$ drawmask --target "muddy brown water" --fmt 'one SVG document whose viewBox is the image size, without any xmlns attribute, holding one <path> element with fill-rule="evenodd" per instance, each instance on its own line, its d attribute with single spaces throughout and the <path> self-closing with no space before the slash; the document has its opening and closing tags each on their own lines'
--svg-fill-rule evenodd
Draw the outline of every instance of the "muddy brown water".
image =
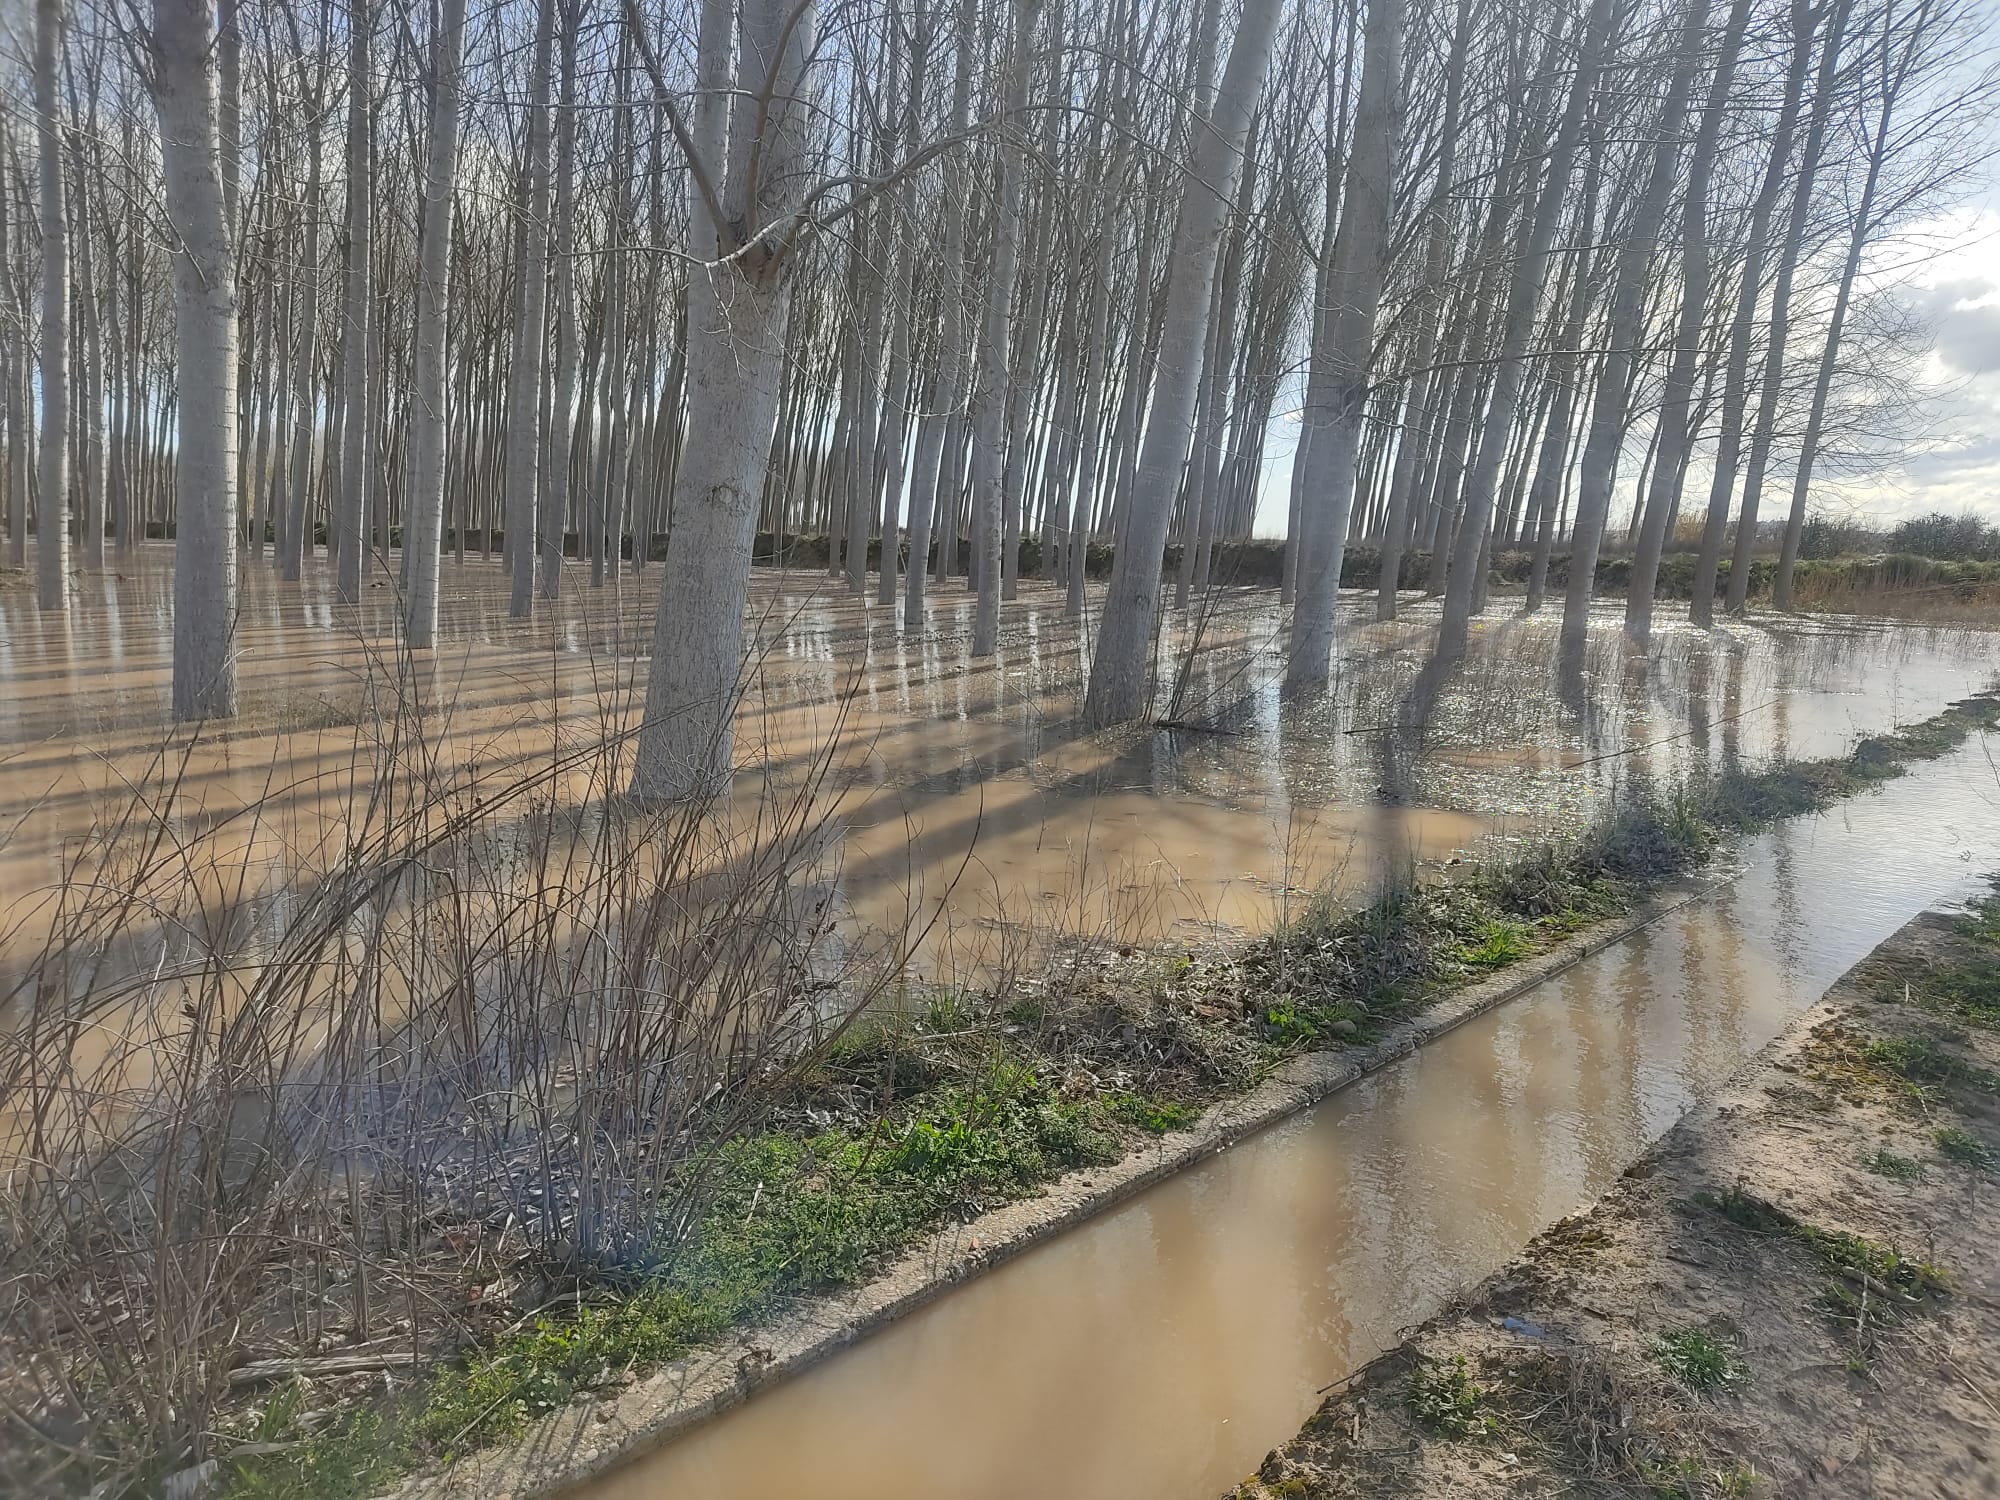
<svg viewBox="0 0 2000 1500">
<path fill-rule="evenodd" d="M 1211 1496 L 1239 1478 L 1311 1408 L 1312 1393 L 1580 1201 L 1880 936 L 2000 857 L 1991 763 L 1969 754 L 1749 846 L 1742 877 L 1707 901 L 1395 1069 L 1043 1248 L 597 1487 L 596 1497 Z M 824 799 L 840 917 L 858 933 L 936 918 L 915 968 L 944 979 L 1018 955 L 1030 932 L 1083 931 L 1134 941 L 1267 925 L 1310 890 L 1363 890 L 1408 861 L 1482 855 L 1586 821 L 1624 787 L 1727 762 L 1822 755 L 1986 685 L 1997 661 L 1992 634 L 1938 627 L 1764 620 L 1698 633 L 1668 611 L 1648 652 L 1627 651 L 1608 610 L 1577 676 L 1553 671 L 1553 624 L 1497 603 L 1454 672 L 1428 681 L 1429 605 L 1383 627 L 1358 595 L 1343 603 L 1334 690 L 1303 709 L 1280 706 L 1281 616 L 1271 593 L 1225 592 L 1198 622 L 1168 619 L 1160 657 L 1170 663 L 1198 625 L 1204 650 L 1166 714 L 1185 728 L 1093 737 L 1074 727 L 1086 639 L 1048 586 L 1025 580 L 993 658 L 972 660 L 963 587 L 939 589 L 920 631 L 811 574 L 758 573 L 751 594 L 757 665 L 738 720 L 736 805 L 805 783 L 831 741 Z M 0 969 L 32 959 L 36 919 L 83 842 L 144 787 L 198 880 L 270 894 L 337 862 L 377 783 L 385 705 L 420 705 L 426 753 L 455 797 L 502 787 L 631 722 L 643 689 L 653 579 L 575 590 L 532 622 L 510 621 L 496 566 L 447 566 L 440 651 L 414 664 L 398 659 L 393 589 L 341 610 L 317 564 L 301 586 L 247 568 L 238 636 L 244 714 L 224 730 L 162 746 L 170 642 L 168 550 L 148 546 L 118 574 L 78 575 L 74 610 L 46 616 L 10 577 L 0 603 Z"/>
<path fill-rule="evenodd" d="M 1003 1500 L 1211 1500 L 1296 1430 L 1322 1389 L 1397 1340 L 1398 1332 L 1501 1264 L 1543 1227 L 1595 1197 L 1645 1148 L 1880 941 L 1921 909 L 1970 894 L 2000 861 L 2000 750 L 1989 737 L 1884 788 L 1747 842 L 1738 869 L 1707 896 L 1325 1102 L 991 1272 L 833 1359 L 577 1492 L 588 1500 Z"/>
<path fill-rule="evenodd" d="M 819 574 L 756 572 L 750 628 L 758 662 L 738 718 L 736 807 L 812 777 L 819 748 L 835 745 L 819 800 L 838 855 L 833 902 L 855 933 L 925 929 L 915 962 L 922 977 L 948 980 L 1020 960 L 1031 930 L 1145 940 L 1267 927 L 1312 889 L 1365 890 L 1406 862 L 1486 853 L 1584 821 L 1635 776 L 1662 779 L 1725 759 L 1820 755 L 1984 685 L 1996 656 L 1992 634 L 1945 628 L 1777 620 L 1697 633 L 1666 609 L 1650 652 L 1627 651 L 1609 614 L 1579 677 L 1563 683 L 1552 669 L 1553 625 L 1498 599 L 1462 666 L 1436 685 L 1420 726 L 1409 722 L 1435 612 L 1413 601 L 1404 624 L 1376 625 L 1360 595 L 1344 603 L 1334 692 L 1305 709 L 1280 707 L 1281 617 L 1272 592 L 1226 591 L 1198 619 L 1167 621 L 1163 662 L 1198 628 L 1204 647 L 1169 715 L 1191 729 L 1091 737 L 1074 726 L 1085 639 L 1049 585 L 1025 580 L 991 659 L 969 657 L 969 606 L 961 583 L 942 586 L 917 632 Z M 395 591 L 377 578 L 360 607 L 337 607 L 317 562 L 292 586 L 246 564 L 238 635 L 243 715 L 226 729 L 158 760 L 170 667 L 170 552 L 149 544 L 114 573 L 78 575 L 70 613 L 42 615 L 25 586 L 0 590 L 0 913 L 24 940 L 80 842 L 143 785 L 221 885 L 274 891 L 338 862 L 347 836 L 368 817 L 385 705 L 421 703 L 426 749 L 456 791 L 498 788 L 631 721 L 643 687 L 653 594 L 651 575 L 596 591 L 577 585 L 531 622 L 509 620 L 499 568 L 475 561 L 445 567 L 440 651 L 411 664 L 398 657 Z"/>
</svg>

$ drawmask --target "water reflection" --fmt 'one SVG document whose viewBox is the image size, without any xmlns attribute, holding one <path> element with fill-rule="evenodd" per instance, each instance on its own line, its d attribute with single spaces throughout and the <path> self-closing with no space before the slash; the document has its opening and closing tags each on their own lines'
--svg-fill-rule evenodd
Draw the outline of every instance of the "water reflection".
<svg viewBox="0 0 2000 1500">
<path fill-rule="evenodd" d="M 2000 780 L 1979 744 L 1872 793 L 1749 842 L 1740 875 L 1709 896 L 1320 1106 L 1027 1255 L 589 1490 L 593 1500 L 724 1500 L 1049 1497 L 1053 1500 L 1207 1500 L 1237 1481 L 1312 1410 L 1316 1390 L 1358 1365 L 1453 1293 L 1493 1270 L 1539 1229 L 1600 1193 L 1636 1154 L 1882 938 L 1926 905 L 1967 894 L 2000 859 Z"/>
<path fill-rule="evenodd" d="M 967 597 L 956 584 L 937 591 L 920 631 L 805 574 L 758 570 L 751 603 L 758 662 L 739 722 L 739 804 L 806 783 L 832 757 L 823 802 L 840 835 L 843 918 L 859 929 L 896 926 L 909 911 L 945 916 L 918 961 L 928 974 L 976 966 L 1027 922 L 1136 940 L 1269 925 L 1296 891 L 1327 883 L 1364 890 L 1420 859 L 1488 851 L 1585 821 L 1634 778 L 1666 782 L 1717 754 L 1753 762 L 1772 754 L 1817 755 L 1986 685 L 1993 637 L 1951 628 L 1783 619 L 1697 632 L 1665 610 L 1649 650 L 1634 656 L 1611 609 L 1570 671 L 1556 672 L 1554 619 L 1516 616 L 1504 601 L 1472 631 L 1460 659 L 1430 663 L 1436 609 L 1413 602 L 1402 621 L 1378 625 L 1360 595 L 1343 604 L 1333 691 L 1303 705 L 1279 704 L 1283 619 L 1272 593 L 1229 589 L 1163 627 L 1161 658 L 1171 676 L 1193 631 L 1204 643 L 1180 681 L 1169 729 L 1085 736 L 1074 721 L 1088 645 L 1054 589 L 1025 580 L 994 658 L 971 659 Z M 275 891 L 335 855 L 376 774 L 383 707 L 404 694 L 422 708 L 438 772 L 456 792 L 497 786 L 631 721 L 643 689 L 651 584 L 575 589 L 537 621 L 510 620 L 498 567 L 475 560 L 446 569 L 440 652 L 412 663 L 397 648 L 395 591 L 376 587 L 359 607 L 335 608 L 322 577 L 284 586 L 259 567 L 246 570 L 238 633 L 244 717 L 196 749 L 170 799 L 179 827 L 214 828 L 264 799 L 255 833 L 230 854 L 269 863 L 251 884 Z M 82 575 L 74 610 L 47 617 L 18 589 L 0 600 L 0 807 L 23 814 L 0 841 L 0 906 L 11 908 L 60 877 L 63 853 L 149 774 L 167 694 L 170 591 L 165 547 L 146 547 L 124 574 Z"/>
</svg>

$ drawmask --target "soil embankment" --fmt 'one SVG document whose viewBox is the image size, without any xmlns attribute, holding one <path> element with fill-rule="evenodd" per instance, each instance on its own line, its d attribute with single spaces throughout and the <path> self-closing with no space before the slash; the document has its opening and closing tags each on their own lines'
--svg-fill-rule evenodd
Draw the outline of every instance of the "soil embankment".
<svg viewBox="0 0 2000 1500">
<path fill-rule="evenodd" d="M 1857 966 L 1737 1083 L 1672 1131 L 1592 1208 L 1550 1227 L 1519 1258 L 1332 1394 L 1297 1436 L 1237 1489 L 1234 1500 L 1532 1495 L 1975 1497 L 2000 1491 L 2000 906 L 2000 887 L 1967 915 L 1918 917 Z"/>
</svg>

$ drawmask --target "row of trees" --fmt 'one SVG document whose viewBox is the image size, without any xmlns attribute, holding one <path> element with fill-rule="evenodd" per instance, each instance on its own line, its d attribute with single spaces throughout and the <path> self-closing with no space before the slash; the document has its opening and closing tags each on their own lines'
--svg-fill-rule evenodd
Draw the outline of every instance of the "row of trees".
<svg viewBox="0 0 2000 1500">
<path fill-rule="evenodd" d="M 87 567 L 153 533 L 176 538 L 175 714 L 229 713 L 235 570 L 263 564 L 294 580 L 322 550 L 346 602 L 397 556 L 409 645 L 434 645 L 441 556 L 500 552 L 515 612 L 659 559 L 658 612 L 635 789 L 662 798 L 703 792 L 726 767 L 755 534 L 826 533 L 836 574 L 919 625 L 927 589 L 970 560 L 975 654 L 990 653 L 1025 550 L 1081 614 L 1090 545 L 1116 543 L 1084 712 L 1100 725 L 1148 713 L 1158 617 L 1216 583 L 1217 543 L 1249 534 L 1288 422 L 1298 422 L 1287 518 L 1288 687 L 1308 692 L 1327 678 L 1343 549 L 1354 538 L 1381 548 L 1383 618 L 1407 554 L 1425 553 L 1449 650 L 1481 609 L 1492 549 L 1532 550 L 1531 609 L 1565 549 L 1564 646 L 1579 649 L 1616 492 L 1631 497 L 1629 631 L 1646 636 L 1659 554 L 1686 518 L 1701 529 L 1695 619 L 1742 606 L 1759 514 L 1784 510 L 1783 606 L 1816 474 L 1894 439 L 1913 338 L 1888 295 L 1901 230 L 1948 207 L 1980 162 L 1968 124 L 1991 97 L 1972 0 L 890 0 L 301 0 L 154 0 L 152 10 L 44 0 L 12 37 L 0 179 L 6 511 L 14 561 L 34 534 L 41 605 L 65 608 L 72 529 Z"/>
</svg>

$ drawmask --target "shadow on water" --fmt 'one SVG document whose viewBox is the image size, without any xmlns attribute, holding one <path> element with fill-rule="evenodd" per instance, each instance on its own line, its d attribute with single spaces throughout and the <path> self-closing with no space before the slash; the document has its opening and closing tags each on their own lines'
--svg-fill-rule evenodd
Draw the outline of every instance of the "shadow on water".
<svg viewBox="0 0 2000 1500">
<path fill-rule="evenodd" d="M 902 1495 L 967 1500 L 1033 1495 L 1059 1500 L 1208 1500 L 1241 1478 L 1312 1409 L 1315 1391 L 1358 1366 L 1451 1295 L 1494 1269 L 1544 1226 L 1602 1192 L 1628 1163 L 1895 927 L 1938 900 L 1965 896 L 2000 859 L 2000 780 L 1978 743 L 1873 793 L 1747 841 L 1738 873 L 1707 896 L 1345 1092 L 1006 1265 L 823 1365 L 590 1487 L 591 1500 L 810 1494 L 825 1500 Z"/>
</svg>

